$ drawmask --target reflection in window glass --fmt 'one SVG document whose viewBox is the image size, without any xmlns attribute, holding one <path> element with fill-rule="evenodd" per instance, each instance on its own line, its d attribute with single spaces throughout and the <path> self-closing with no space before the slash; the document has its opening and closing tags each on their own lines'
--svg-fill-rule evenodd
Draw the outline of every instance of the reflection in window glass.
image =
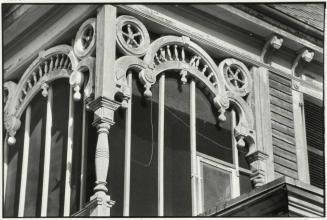
<svg viewBox="0 0 327 220">
<path fill-rule="evenodd" d="M 42 189 L 43 158 L 44 152 L 45 135 L 46 119 L 46 108 L 47 98 L 43 97 L 40 92 L 33 98 L 33 100 L 31 103 L 31 114 L 30 137 L 30 147 L 28 159 L 27 181 L 26 186 L 25 211 L 24 216 L 29 217 L 40 216 L 41 199 Z"/>
<path fill-rule="evenodd" d="M 197 145 L 197 151 L 211 156 L 227 162 L 233 164 L 232 138 L 231 125 L 231 115 L 229 111 L 226 111 L 225 115 L 227 119 L 225 122 L 220 122 L 217 125 L 217 110 L 213 106 L 208 99 L 199 88 L 196 88 L 196 116 L 197 118 L 196 123 L 197 137 L 196 135 Z"/>
<path fill-rule="evenodd" d="M 132 121 L 131 154 L 131 179 L 130 202 L 130 216 L 157 216 L 158 212 L 157 202 L 158 200 L 158 174 L 157 153 L 158 113 L 158 84 L 153 85 L 151 89 L 153 95 L 152 99 L 146 100 L 143 96 L 144 89 L 136 76 L 133 76 L 132 95 Z"/>
<path fill-rule="evenodd" d="M 245 169 L 248 169 L 249 171 L 250 167 L 248 163 L 246 157 L 247 152 L 248 154 L 248 148 L 247 146 L 245 147 L 241 147 L 243 148 L 238 147 L 238 154 L 239 166 Z"/>
<path fill-rule="evenodd" d="M 190 101 L 190 84 L 180 85 L 179 75 L 171 73 L 173 74 L 166 74 L 165 91 L 165 109 L 164 132 L 164 216 L 188 216 L 192 215 L 191 192 L 191 188 L 190 145 Z"/>
<path fill-rule="evenodd" d="M 48 203 L 48 208 L 47 212 L 48 216 L 62 216 L 63 212 L 63 206 L 65 179 L 65 166 L 67 147 L 68 116 L 69 108 L 66 107 L 69 106 L 69 84 L 67 79 L 55 80 L 52 84 L 53 92 L 52 126 L 51 135 L 51 147 L 50 170 L 49 182 Z"/>
<path fill-rule="evenodd" d="M 21 125 L 15 136 L 16 140 L 16 144 L 12 146 L 8 146 L 8 168 L 7 175 L 6 192 L 4 212 L 4 216 L 9 217 L 14 217 L 18 215 L 18 204 L 20 184 L 20 180 L 22 161 L 23 145 L 24 141 L 25 119 L 25 112 L 21 117 Z"/>
<path fill-rule="evenodd" d="M 114 114 L 115 125 L 111 127 L 109 134 L 109 149 L 110 155 L 114 155 L 114 159 L 109 159 L 109 168 L 107 180 L 109 193 L 112 199 L 116 202 L 114 207 L 111 211 L 111 216 L 123 216 L 123 191 L 124 179 L 125 143 L 125 121 L 124 116 L 125 118 L 124 110 L 120 108 L 120 109 L 116 110 Z"/>
<path fill-rule="evenodd" d="M 203 192 L 204 210 L 207 210 L 214 207 L 220 202 L 228 200 L 231 198 L 231 173 L 228 172 L 214 166 L 204 163 L 202 163 L 203 181 Z"/>
<path fill-rule="evenodd" d="M 80 187 L 81 162 L 82 139 L 82 135 L 83 111 L 83 101 L 73 102 L 74 108 L 74 123 L 73 146 L 72 165 L 71 186 L 71 191 L 70 206 L 71 204 L 70 210 L 71 208 L 70 213 L 73 214 L 79 209 Z"/>
<path fill-rule="evenodd" d="M 240 172 L 240 194 L 247 193 L 251 191 L 252 189 L 252 184 L 250 179 L 250 175 L 245 173 Z"/>
</svg>

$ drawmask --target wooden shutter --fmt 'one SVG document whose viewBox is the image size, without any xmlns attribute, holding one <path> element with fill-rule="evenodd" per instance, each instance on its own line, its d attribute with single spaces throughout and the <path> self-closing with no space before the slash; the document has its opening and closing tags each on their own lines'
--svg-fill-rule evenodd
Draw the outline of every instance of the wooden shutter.
<svg viewBox="0 0 327 220">
<path fill-rule="evenodd" d="M 306 133 L 308 149 L 309 171 L 310 177 L 310 181 L 311 185 L 318 186 L 316 187 L 324 188 L 325 171 L 324 166 L 324 113 L 323 108 L 305 99 L 304 102 L 304 106 L 306 129 Z"/>
<path fill-rule="evenodd" d="M 275 174 L 277 177 L 282 176 L 288 176 L 296 179 L 298 178 L 297 171 L 297 160 L 295 142 L 294 126 L 293 117 L 293 109 L 292 94 L 291 83 L 290 79 L 288 79 L 273 73 L 269 73 L 269 78 L 270 102 L 271 112 L 272 134 L 273 147 L 274 163 Z"/>
</svg>

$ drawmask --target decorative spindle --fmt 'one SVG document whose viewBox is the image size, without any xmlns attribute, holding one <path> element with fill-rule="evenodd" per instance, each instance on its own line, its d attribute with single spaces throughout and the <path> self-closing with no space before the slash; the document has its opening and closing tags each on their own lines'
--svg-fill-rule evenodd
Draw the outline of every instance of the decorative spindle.
<svg viewBox="0 0 327 220">
<path fill-rule="evenodd" d="M 22 91 L 25 96 L 27 95 L 26 86 Z"/>
<path fill-rule="evenodd" d="M 60 57 L 60 62 L 59 67 L 60 69 L 63 68 L 64 60 L 65 60 L 65 56 L 63 53 L 61 59 Z"/>
<path fill-rule="evenodd" d="M 200 73 L 204 74 L 208 67 L 207 63 L 206 65 L 205 63 L 203 70 L 202 68 L 202 72 Z"/>
<path fill-rule="evenodd" d="M 150 98 L 152 95 L 152 93 L 150 89 L 151 87 L 151 85 L 147 83 L 147 84 L 144 85 L 145 91 L 144 90 L 144 95 L 146 98 Z"/>
<path fill-rule="evenodd" d="M 49 71 L 52 71 L 54 66 L 54 63 L 53 56 L 51 56 L 50 61 L 50 66 Z"/>
<path fill-rule="evenodd" d="M 155 53 L 155 58 L 158 63 L 161 64 L 161 62 L 159 58 L 157 53 Z"/>
<path fill-rule="evenodd" d="M 182 62 L 185 62 L 185 54 L 184 47 L 182 47 L 182 52 L 181 50 L 182 58 Z"/>
<path fill-rule="evenodd" d="M 45 61 L 44 66 L 44 73 L 47 74 L 48 72 L 48 63 L 49 62 Z"/>
<path fill-rule="evenodd" d="M 166 48 L 169 60 L 173 60 L 171 55 L 170 46 L 171 45 L 167 45 Z"/>
<path fill-rule="evenodd" d="M 186 84 L 187 82 L 186 76 L 188 72 L 185 70 L 181 70 L 180 72 L 181 80 L 182 84 Z"/>
<path fill-rule="evenodd" d="M 177 61 L 179 61 L 178 54 L 177 45 L 174 45 L 174 49 L 175 59 Z"/>
<path fill-rule="evenodd" d="M 74 92 L 73 99 L 76 101 L 82 100 L 81 99 L 80 86 L 78 85 L 77 84 L 74 88 Z"/>
<path fill-rule="evenodd" d="M 163 61 L 167 61 L 166 56 L 165 58 L 166 53 L 165 55 L 165 50 L 162 48 L 160 48 L 160 54 L 161 58 Z"/>
<path fill-rule="evenodd" d="M 56 57 L 56 59 L 54 68 L 57 69 L 58 69 L 59 59 L 59 54 L 57 54 Z"/>
<path fill-rule="evenodd" d="M 212 78 L 214 74 L 213 73 L 213 72 L 209 72 L 211 73 L 206 77 L 210 80 L 211 76 Z"/>
<path fill-rule="evenodd" d="M 16 141 L 16 138 L 13 136 L 9 136 L 7 141 L 10 146 L 15 145 Z"/>
<path fill-rule="evenodd" d="M 40 79 L 43 75 L 43 72 L 41 66 L 38 67 L 39 71 L 39 77 Z"/>
<path fill-rule="evenodd" d="M 221 108 L 219 111 L 219 116 L 218 117 L 219 121 L 223 121 L 222 122 L 226 121 L 225 110 L 226 109 Z"/>
<path fill-rule="evenodd" d="M 191 59 L 191 60 L 189 64 L 192 66 L 194 65 L 195 60 L 197 57 L 198 56 L 193 56 Z"/>
<path fill-rule="evenodd" d="M 63 66 L 63 68 L 67 69 L 68 68 L 69 58 L 67 55 L 66 58 L 65 62 Z"/>
<path fill-rule="evenodd" d="M 48 95 L 48 91 L 49 85 L 47 83 L 43 83 L 41 86 L 42 91 L 42 95 L 45 97 L 49 96 Z"/>
<path fill-rule="evenodd" d="M 28 88 L 31 89 L 33 88 L 31 87 L 33 87 L 30 79 L 28 79 L 27 82 Z"/>
<path fill-rule="evenodd" d="M 202 57 L 198 56 L 195 64 L 195 67 L 198 68 L 201 58 Z"/>
<path fill-rule="evenodd" d="M 35 72 L 32 73 L 32 74 L 34 82 L 34 84 L 37 83 L 37 77 Z"/>
</svg>

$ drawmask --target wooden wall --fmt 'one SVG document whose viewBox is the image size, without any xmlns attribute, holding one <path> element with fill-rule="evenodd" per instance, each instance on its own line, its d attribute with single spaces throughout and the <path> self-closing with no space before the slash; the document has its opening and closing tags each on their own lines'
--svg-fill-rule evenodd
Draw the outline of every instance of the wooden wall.
<svg viewBox="0 0 327 220">
<path fill-rule="evenodd" d="M 276 178 L 277 178 L 283 175 L 298 179 L 297 166 L 297 162 L 295 138 L 293 118 L 293 106 L 292 97 L 291 80 L 270 72 L 269 79 L 270 100 L 271 114 L 272 136 L 273 148 L 274 164 L 275 174 Z"/>
</svg>

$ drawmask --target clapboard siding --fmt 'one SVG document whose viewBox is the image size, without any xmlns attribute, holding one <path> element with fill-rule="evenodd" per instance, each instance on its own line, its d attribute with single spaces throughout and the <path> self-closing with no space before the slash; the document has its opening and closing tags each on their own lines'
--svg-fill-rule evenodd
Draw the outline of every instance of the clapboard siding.
<svg viewBox="0 0 327 220">
<path fill-rule="evenodd" d="M 293 178 L 298 178 L 297 169 L 297 160 L 295 142 L 294 124 L 293 113 L 293 106 L 291 84 L 290 80 L 273 73 L 270 73 L 269 77 L 269 81 L 271 116 L 272 136 L 273 146 L 274 162 L 275 176 L 287 176 Z"/>
<path fill-rule="evenodd" d="M 279 114 L 277 114 L 273 112 L 271 112 L 272 121 L 274 121 L 280 123 L 281 123 L 286 126 L 292 128 L 294 128 L 294 123 L 292 119 L 288 119 L 288 118 L 283 116 Z"/>
</svg>

